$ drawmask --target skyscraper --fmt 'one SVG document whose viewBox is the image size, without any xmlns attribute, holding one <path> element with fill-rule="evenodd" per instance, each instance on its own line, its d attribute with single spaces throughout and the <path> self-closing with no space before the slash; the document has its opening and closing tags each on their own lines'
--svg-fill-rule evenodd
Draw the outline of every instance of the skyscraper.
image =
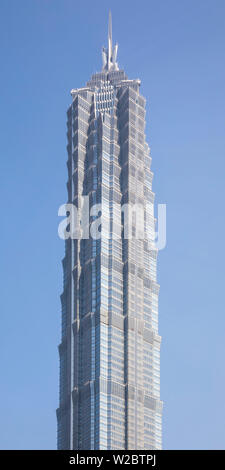
<svg viewBox="0 0 225 470">
<path fill-rule="evenodd" d="M 84 208 L 83 198 L 87 196 L 90 209 L 90 220 L 83 228 L 82 236 L 67 238 L 65 244 L 65 256 L 63 260 L 64 288 L 61 298 L 62 308 L 62 340 L 59 346 L 60 362 L 60 403 L 57 411 L 58 427 L 58 449 L 160 449 L 162 445 L 161 430 L 162 403 L 160 399 L 160 337 L 158 333 L 158 298 L 159 288 L 156 277 L 157 251 L 148 242 L 149 238 L 154 238 L 155 222 L 153 206 L 152 178 L 150 150 L 145 138 L 145 99 L 140 95 L 140 79 L 129 80 L 124 71 L 119 69 L 117 62 L 117 45 L 112 45 L 112 27 L 110 14 L 108 33 L 108 48 L 102 50 L 103 70 L 93 75 L 86 87 L 71 90 L 72 102 L 67 112 L 68 162 L 68 203 L 75 205 L 83 215 Z M 100 238 L 90 234 L 91 224 L 99 219 L 101 214 Z M 143 231 L 137 222 L 140 214 L 135 208 L 144 207 Z M 103 221 L 108 230 L 103 229 Z"/>
</svg>

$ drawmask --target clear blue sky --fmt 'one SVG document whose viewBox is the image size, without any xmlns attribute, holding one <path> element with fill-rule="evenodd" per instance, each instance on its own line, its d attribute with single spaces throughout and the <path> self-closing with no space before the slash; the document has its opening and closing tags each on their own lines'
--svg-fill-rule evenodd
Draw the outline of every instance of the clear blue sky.
<svg viewBox="0 0 225 470">
<path fill-rule="evenodd" d="M 63 242 L 57 236 L 58 206 L 66 201 L 66 110 L 69 104 L 71 88 L 83 86 L 92 74 L 101 69 L 101 46 L 106 44 L 108 11 L 111 6 L 113 19 L 113 38 L 119 42 L 118 61 L 130 78 L 141 78 L 142 92 L 147 97 L 147 136 L 152 152 L 152 168 L 155 174 L 153 188 L 157 195 L 157 202 L 167 204 L 167 247 L 159 255 L 160 309 L 160 333 L 163 337 L 161 365 L 162 386 L 161 395 L 164 402 L 164 449 L 207 449 L 225 448 L 225 408 L 224 404 L 225 388 L 225 319 L 224 296 L 225 288 L 224 223 L 225 175 L 225 65 L 224 54 L 225 32 L 225 0 L 148 0 L 136 2 L 125 1 L 25 0 L 1 0 L 0 15 L 1 104 L 0 108 L 1 176 L 1 258 L 0 332 L 1 408 L 0 447 L 11 449 L 47 449 L 56 447 L 56 421 L 55 412 L 58 402 L 58 345 L 60 338 L 60 294 L 62 290 L 61 260 L 64 252 Z"/>
</svg>

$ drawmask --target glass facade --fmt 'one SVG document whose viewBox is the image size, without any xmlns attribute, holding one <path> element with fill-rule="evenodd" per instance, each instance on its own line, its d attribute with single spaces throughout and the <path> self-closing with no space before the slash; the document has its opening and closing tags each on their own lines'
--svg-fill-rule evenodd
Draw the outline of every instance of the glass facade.
<svg viewBox="0 0 225 470">
<path fill-rule="evenodd" d="M 128 80 L 123 70 L 119 70 L 116 60 L 117 47 L 112 48 L 111 26 L 109 26 L 108 50 L 103 49 L 103 70 L 93 75 L 86 87 L 72 91 L 72 102 L 67 114 L 68 160 L 68 203 L 74 203 L 82 213 L 82 196 L 88 196 L 90 208 L 101 203 L 101 238 L 67 239 L 65 243 L 65 256 L 63 260 L 64 286 L 61 298 L 62 308 L 62 339 L 59 347 L 60 363 L 60 403 L 57 411 L 58 427 L 58 449 L 160 449 L 162 445 L 161 428 L 162 403 L 160 399 L 160 337 L 158 333 L 158 300 L 159 288 L 156 277 L 157 251 L 149 249 L 148 238 L 154 235 L 155 223 L 153 204 L 152 179 L 150 150 L 145 139 L 145 100 L 140 94 L 140 80 Z M 124 208 L 128 205 L 140 204 L 145 208 L 143 235 L 137 236 L 138 224 L 135 225 L 135 214 L 130 214 L 129 225 L 133 234 L 129 239 L 125 236 L 127 219 Z M 91 227 L 98 219 L 98 213 L 91 210 Z"/>
</svg>

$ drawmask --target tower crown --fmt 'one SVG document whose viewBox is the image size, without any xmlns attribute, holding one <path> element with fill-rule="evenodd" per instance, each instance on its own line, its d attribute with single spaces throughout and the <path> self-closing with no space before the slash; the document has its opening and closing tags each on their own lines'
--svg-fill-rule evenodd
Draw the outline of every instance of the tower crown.
<svg viewBox="0 0 225 470">
<path fill-rule="evenodd" d="M 116 44 L 113 48 L 112 39 L 112 20 L 111 11 L 109 11 L 108 35 L 108 49 L 104 48 L 103 46 L 102 53 L 102 59 L 103 63 L 102 70 L 105 71 L 115 70 L 119 70 L 118 65 L 116 61 L 118 48 L 118 44 Z"/>
</svg>

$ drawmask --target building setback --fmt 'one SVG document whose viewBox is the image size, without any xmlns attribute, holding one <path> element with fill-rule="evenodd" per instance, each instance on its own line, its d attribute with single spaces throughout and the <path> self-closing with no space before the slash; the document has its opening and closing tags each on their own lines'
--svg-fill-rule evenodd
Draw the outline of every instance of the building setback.
<svg viewBox="0 0 225 470">
<path fill-rule="evenodd" d="M 111 14 L 109 19 L 108 48 L 102 51 L 103 66 L 101 72 L 94 74 L 85 87 L 71 91 L 72 101 L 67 113 L 68 159 L 68 203 L 73 203 L 81 210 L 83 196 L 88 196 L 90 208 L 98 203 L 109 209 L 101 214 L 107 219 L 109 234 L 105 237 L 102 229 L 101 238 L 68 238 L 65 243 L 65 256 L 63 260 L 64 288 L 61 296 L 62 312 L 62 338 L 59 346 L 60 364 L 60 400 L 57 412 L 58 428 L 58 449 L 160 449 L 162 445 L 160 386 L 160 346 L 161 338 L 158 334 L 158 301 L 159 287 L 156 276 L 157 250 L 151 248 L 148 242 L 149 236 L 154 234 L 155 221 L 153 207 L 152 179 L 150 150 L 145 138 L 145 99 L 140 95 L 140 79 L 129 80 L 124 71 L 119 69 L 117 62 L 117 46 L 112 46 Z M 137 237 L 137 228 L 134 215 L 130 218 L 132 237 L 125 237 L 126 219 L 119 209 L 125 204 L 141 204 L 145 209 L 143 237 Z M 118 233 L 122 225 L 122 235 L 116 237 L 114 233 Z M 92 213 L 91 222 L 100 215 Z"/>
</svg>

